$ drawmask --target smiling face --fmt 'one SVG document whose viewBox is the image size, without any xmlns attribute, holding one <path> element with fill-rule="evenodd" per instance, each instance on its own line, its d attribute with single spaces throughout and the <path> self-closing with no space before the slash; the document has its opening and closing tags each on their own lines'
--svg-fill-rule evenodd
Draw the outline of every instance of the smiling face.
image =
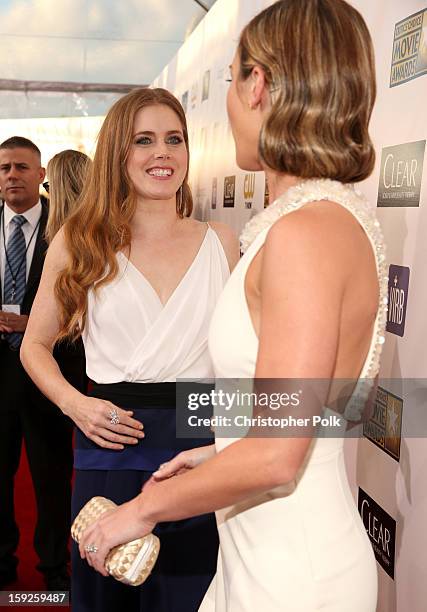
<svg viewBox="0 0 427 612">
<path fill-rule="evenodd" d="M 17 213 L 21 213 L 26 211 L 37 203 L 39 199 L 39 186 L 43 180 L 45 175 L 45 171 L 40 164 L 40 159 L 37 153 L 31 149 L 23 148 L 14 148 L 12 149 L 0 149 L 0 182 L 1 196 L 12 210 Z"/>
<path fill-rule="evenodd" d="M 175 200 L 176 194 L 183 182 L 187 172 L 188 162 L 188 154 L 184 139 L 182 126 L 178 115 L 170 108 L 163 104 L 147 106 L 138 111 L 135 118 L 132 143 L 127 161 L 127 170 L 139 198 L 157 200 Z"/>
<path fill-rule="evenodd" d="M 231 81 L 227 96 L 227 111 L 235 143 L 237 164 L 241 169 L 249 171 L 256 171 L 262 169 L 259 157 L 258 149 L 259 137 L 262 124 L 260 112 L 255 112 L 251 105 L 252 103 L 251 89 L 254 80 L 250 77 L 244 81 L 240 80 L 240 61 L 239 54 L 237 51 L 232 64 L 230 67 L 231 77 Z"/>
</svg>

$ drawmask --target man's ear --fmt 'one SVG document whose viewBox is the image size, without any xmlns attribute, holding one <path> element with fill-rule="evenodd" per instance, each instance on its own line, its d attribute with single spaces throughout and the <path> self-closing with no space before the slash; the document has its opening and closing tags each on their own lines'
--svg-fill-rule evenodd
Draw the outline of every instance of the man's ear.
<svg viewBox="0 0 427 612">
<path fill-rule="evenodd" d="M 40 181 L 39 180 L 40 185 L 44 180 L 46 175 L 46 169 L 42 167 L 40 167 L 39 171 L 39 175 Z"/>
<path fill-rule="evenodd" d="M 249 105 L 252 110 L 256 109 L 261 103 L 263 99 L 266 89 L 266 80 L 264 70 L 259 66 L 255 65 L 249 77 L 250 82 L 249 87 Z"/>
</svg>

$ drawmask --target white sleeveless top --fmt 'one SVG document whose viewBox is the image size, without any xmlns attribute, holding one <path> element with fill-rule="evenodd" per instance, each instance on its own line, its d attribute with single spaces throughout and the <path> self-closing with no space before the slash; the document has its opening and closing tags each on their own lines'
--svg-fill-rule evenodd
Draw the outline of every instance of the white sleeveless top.
<svg viewBox="0 0 427 612">
<path fill-rule="evenodd" d="M 229 507 L 219 510 L 216 514 L 220 543 L 217 571 L 198 612 L 251 612 L 258 610 L 273 612 L 375 612 L 377 599 L 377 573 L 374 553 L 356 506 L 347 479 L 343 450 L 343 437 L 314 437 L 303 463 L 293 481 Z M 233 385 L 254 377 L 258 348 L 258 341 L 247 306 L 244 283 L 248 267 L 264 243 L 269 229 L 277 219 L 312 201 L 329 200 L 340 204 L 354 215 L 368 236 L 374 252 L 378 272 L 380 299 L 370 346 L 359 380 L 374 378 L 378 372 L 386 319 L 388 283 L 383 240 L 379 224 L 372 209 L 361 195 L 350 186 L 328 180 L 308 180 L 290 189 L 274 203 L 248 223 L 241 237 L 244 255 L 234 270 L 218 302 L 210 327 L 209 344 L 217 378 L 226 379 Z M 363 388 L 355 393 L 362 401 L 351 402 L 344 415 L 349 419 L 357 419 L 366 394 Z M 218 452 L 233 443 L 236 439 L 216 437 L 215 444 Z M 325 408 L 325 416 L 333 412 Z"/>
<path fill-rule="evenodd" d="M 247 306 L 244 286 L 246 273 L 253 259 L 264 244 L 268 232 L 275 221 L 308 203 L 319 200 L 328 200 L 340 204 L 355 216 L 366 233 L 374 252 L 379 282 L 380 294 L 379 306 L 374 325 L 369 351 L 359 378 L 361 383 L 374 379 L 378 372 L 380 356 L 383 345 L 387 312 L 388 277 L 384 242 L 380 225 L 372 208 L 360 192 L 349 185 L 327 179 L 312 179 L 300 183 L 287 191 L 266 209 L 251 219 L 246 225 L 241 236 L 241 247 L 245 255 L 241 258 L 224 290 L 219 301 L 212 320 L 209 337 L 209 345 L 217 378 L 250 378 L 254 377 L 258 348 L 258 341 Z M 370 389 L 367 385 L 363 398 L 356 391 L 346 411 L 346 418 L 352 419 L 351 411 L 355 412 L 353 420 L 358 420 L 357 410 L 361 407 L 354 404 L 359 400 L 364 403 Z"/>
<path fill-rule="evenodd" d="M 167 302 L 164 306 L 155 291 L 144 275 L 120 252 L 116 253 L 120 272 L 114 280 L 97 291 L 89 290 L 86 324 L 82 335 L 85 348 L 87 377 L 99 384 L 123 382 L 175 382 L 177 378 L 208 378 L 213 376 L 212 364 L 208 351 L 207 338 L 210 320 L 218 298 L 230 274 L 227 259 L 221 243 L 215 231 L 209 227 L 197 255 Z"/>
</svg>

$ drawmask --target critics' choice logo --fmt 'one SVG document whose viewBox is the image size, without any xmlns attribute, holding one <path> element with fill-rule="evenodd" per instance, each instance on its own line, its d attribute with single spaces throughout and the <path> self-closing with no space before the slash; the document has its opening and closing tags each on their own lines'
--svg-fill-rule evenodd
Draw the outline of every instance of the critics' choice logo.
<svg viewBox="0 0 427 612">
<path fill-rule="evenodd" d="M 379 207 L 402 207 L 419 206 L 424 158 L 426 141 L 422 140 L 416 142 L 408 143 L 387 147 L 382 150 L 381 164 L 378 197 L 377 203 Z"/>
<path fill-rule="evenodd" d="M 396 86 L 423 75 L 427 72 L 427 9 L 424 9 L 398 22 L 395 26 L 393 45 L 390 80 L 390 87 Z"/>
<path fill-rule="evenodd" d="M 373 415 L 363 426 L 363 434 L 366 437 L 397 461 L 400 459 L 401 430 L 402 420 L 403 400 L 378 386 L 374 407 Z"/>
<path fill-rule="evenodd" d="M 386 330 L 391 333 L 403 337 L 404 333 L 408 295 L 410 270 L 409 268 L 396 265 L 390 265 L 389 270 L 388 293 L 388 310 Z"/>
<path fill-rule="evenodd" d="M 236 176 L 227 176 L 224 180 L 224 200 L 223 207 L 234 207 L 235 197 L 235 184 Z"/>
<path fill-rule="evenodd" d="M 252 207 L 255 190 L 255 173 L 246 174 L 244 178 L 243 191 L 245 206 L 246 209 L 251 209 Z"/>
<path fill-rule="evenodd" d="M 395 555 L 396 521 L 382 508 L 364 491 L 359 486 L 358 503 L 358 509 L 364 525 L 371 541 L 375 556 L 377 561 L 390 577 L 394 580 Z"/>
</svg>

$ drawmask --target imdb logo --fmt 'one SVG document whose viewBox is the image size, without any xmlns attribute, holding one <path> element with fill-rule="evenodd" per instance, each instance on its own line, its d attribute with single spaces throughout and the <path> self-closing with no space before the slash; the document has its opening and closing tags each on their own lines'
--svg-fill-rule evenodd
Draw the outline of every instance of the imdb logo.
<svg viewBox="0 0 427 612">
<path fill-rule="evenodd" d="M 399 22 L 395 26 L 390 81 L 390 87 L 394 87 L 427 73 L 427 9 L 423 9 Z"/>
<path fill-rule="evenodd" d="M 370 420 L 363 424 L 363 434 L 366 437 L 397 461 L 401 460 L 400 459 L 401 429 L 402 423 L 402 415 L 403 403 L 402 399 L 394 395 L 382 388 L 378 387 L 373 414 Z"/>
</svg>

